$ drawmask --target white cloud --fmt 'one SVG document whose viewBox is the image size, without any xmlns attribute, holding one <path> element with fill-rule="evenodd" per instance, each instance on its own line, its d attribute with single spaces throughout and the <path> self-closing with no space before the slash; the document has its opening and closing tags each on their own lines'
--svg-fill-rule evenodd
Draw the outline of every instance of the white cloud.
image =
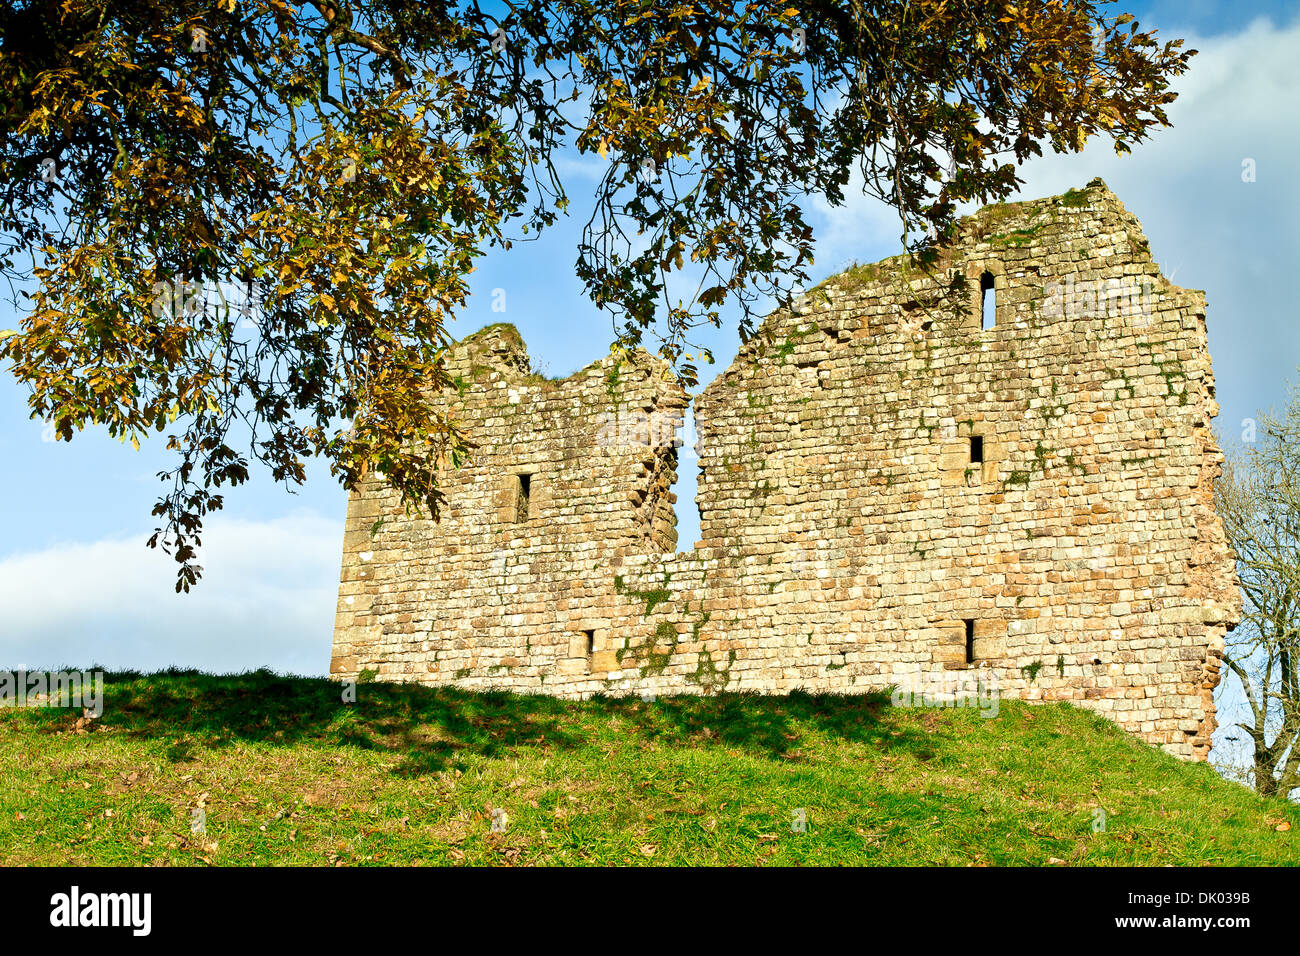
<svg viewBox="0 0 1300 956">
<path fill-rule="evenodd" d="M 173 592 L 175 562 L 138 538 L 67 544 L 0 559 L 0 669 L 100 665 L 108 668 L 150 670 L 174 665 L 224 673 L 264 667 L 301 674 L 324 674 L 328 668 L 342 541 L 342 524 L 308 513 L 261 522 L 216 519 L 209 522 L 203 536 L 204 577 L 188 595 Z"/>
<path fill-rule="evenodd" d="M 1186 208 L 1194 209 L 1215 196 L 1182 192 L 1180 184 L 1213 170 L 1213 179 L 1226 191 L 1240 186 L 1240 159 L 1257 154 L 1276 154 L 1288 162 L 1300 137 L 1295 102 L 1300 86 L 1292 67 L 1296 48 L 1300 48 L 1300 22 L 1282 29 L 1265 19 L 1256 19 L 1241 33 L 1205 39 L 1188 36 L 1186 46 L 1199 50 L 1186 74 L 1174 83 L 1180 97 L 1167 109 L 1173 128 L 1155 130 L 1150 140 L 1136 147 L 1130 156 L 1116 156 L 1108 138 L 1095 138 L 1081 154 L 1052 154 L 1030 161 L 1021 173 L 1026 182 L 1022 196 L 1050 195 L 1100 175 L 1118 192 L 1176 194 Z M 1280 176 L 1290 165 L 1274 170 Z"/>
<path fill-rule="evenodd" d="M 809 209 L 809 219 L 815 223 L 815 246 L 816 268 L 813 272 L 814 278 L 837 274 L 855 263 L 871 263 L 901 251 L 902 221 L 893 207 L 862 193 L 864 181 L 860 172 L 855 172 L 844 189 L 846 200 L 841 206 L 833 206 L 822 196 L 813 197 Z"/>
<path fill-rule="evenodd" d="M 1193 216 L 1207 226 L 1213 225 L 1206 207 L 1228 211 L 1239 201 L 1241 160 L 1249 156 L 1259 161 L 1261 184 L 1267 174 L 1290 196 L 1295 195 L 1293 158 L 1300 143 L 1300 80 L 1293 68 L 1296 50 L 1300 48 L 1300 19 L 1284 29 L 1261 17 L 1236 34 L 1204 38 L 1186 36 L 1186 47 L 1199 49 L 1188 73 L 1174 82 L 1179 98 L 1167 109 L 1173 128 L 1157 130 L 1129 156 L 1117 156 L 1108 137 L 1095 138 L 1081 154 L 1048 154 L 1031 160 L 1019 172 L 1025 183 L 1017 195 L 1024 199 L 1058 194 L 1100 175 L 1125 203 Z M 814 200 L 820 264 L 833 267 L 848 260 L 870 261 L 897 252 L 900 226 L 895 210 L 861 193 L 862 178 L 856 175 L 843 206 L 832 207 L 820 198 Z M 1232 229 L 1233 216 L 1224 221 Z"/>
</svg>

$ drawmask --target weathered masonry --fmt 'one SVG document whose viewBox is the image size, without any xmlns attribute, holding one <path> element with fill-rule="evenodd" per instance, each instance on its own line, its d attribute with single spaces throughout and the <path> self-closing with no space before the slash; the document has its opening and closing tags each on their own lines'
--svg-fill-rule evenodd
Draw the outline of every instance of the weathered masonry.
<svg viewBox="0 0 1300 956">
<path fill-rule="evenodd" d="M 646 355 L 609 356 L 557 382 L 530 375 L 523 344 L 511 326 L 488 328 L 457 345 L 451 367 L 458 386 L 446 399 L 479 448 L 469 463 L 444 474 L 448 505 L 441 523 L 408 519 L 381 483 L 366 483 L 349 501 L 332 673 L 560 695 L 820 691 L 853 692 L 982 674 L 1010 698 L 1076 701 L 1179 756 L 1204 759 L 1210 745 L 1224 633 L 1240 616 L 1233 562 L 1212 504 L 1211 484 L 1223 460 L 1209 428 L 1216 411 L 1202 293 L 1175 287 L 1161 276 L 1136 219 L 1098 179 L 1061 197 L 987 208 L 966 220 L 934 261 L 922 265 L 900 258 L 848 270 L 801 299 L 793 311 L 774 313 L 697 401 L 701 543 L 677 553 L 671 491 L 678 460 L 673 438 L 689 399 L 660 362 Z"/>
</svg>

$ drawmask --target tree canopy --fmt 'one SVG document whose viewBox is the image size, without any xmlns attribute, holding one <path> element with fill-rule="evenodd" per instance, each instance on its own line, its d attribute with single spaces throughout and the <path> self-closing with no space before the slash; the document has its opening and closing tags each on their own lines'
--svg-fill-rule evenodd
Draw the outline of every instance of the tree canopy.
<svg viewBox="0 0 1300 956">
<path fill-rule="evenodd" d="M 410 505 L 438 513 L 437 463 L 461 456 L 467 440 L 427 399 L 445 382 L 446 321 L 467 303 L 467 277 L 484 251 L 546 232 L 568 208 L 561 158 L 575 151 L 607 159 L 576 254 L 575 271 L 625 347 L 649 337 L 688 382 L 696 375 L 690 332 L 738 305 L 742 336 L 753 332 L 755 312 L 809 278 L 814 238 L 802 205 L 814 195 L 838 205 L 857 187 L 897 208 L 905 245 L 915 251 L 944 238 L 959 202 L 1003 199 L 1017 187 L 1017 164 L 1043 150 L 1075 151 L 1097 133 L 1125 152 L 1160 124 L 1192 52 L 1082 0 L 786 0 L 778 3 L 713 0 L 308 0 L 17 0 L 0 12 L 0 267 L 29 300 L 19 329 L 0 335 L 0 355 L 29 389 L 31 415 L 52 421 L 60 439 L 93 424 L 126 442 L 163 431 L 178 463 L 165 474 L 155 536 L 179 561 L 178 590 L 196 581 L 195 546 L 204 518 L 260 459 L 279 481 L 302 482 L 306 458 L 321 454 L 348 487 L 377 468 Z M 669 296 L 672 276 L 691 278 L 692 297 Z"/>
</svg>

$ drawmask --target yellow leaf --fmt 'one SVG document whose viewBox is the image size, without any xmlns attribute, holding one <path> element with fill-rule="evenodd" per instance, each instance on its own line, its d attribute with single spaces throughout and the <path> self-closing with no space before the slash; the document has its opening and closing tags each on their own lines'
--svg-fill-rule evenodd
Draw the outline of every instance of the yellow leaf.
<svg viewBox="0 0 1300 956">
<path fill-rule="evenodd" d="M 601 158 L 605 158 L 607 153 L 607 143 L 606 139 L 602 138 L 598 147 L 598 152 Z"/>
</svg>

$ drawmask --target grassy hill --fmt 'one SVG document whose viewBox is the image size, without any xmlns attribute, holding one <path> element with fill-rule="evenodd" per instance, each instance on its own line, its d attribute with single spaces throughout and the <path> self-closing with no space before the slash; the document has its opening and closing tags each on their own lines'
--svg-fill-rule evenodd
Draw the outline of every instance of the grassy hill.
<svg viewBox="0 0 1300 956">
<path fill-rule="evenodd" d="M 892 709 L 886 697 L 736 697 L 570 701 L 382 684 L 361 684 L 357 704 L 344 704 L 337 684 L 260 672 L 235 676 L 169 672 L 109 675 L 104 716 L 88 724 L 69 711 L 0 709 L 0 864 L 308 865 L 423 864 L 1186 864 L 1299 864 L 1300 807 L 1263 801 L 1202 765 L 1186 765 L 1139 742 L 1106 721 L 1066 705 L 1030 706 L 1004 701 L 997 719 L 983 719 L 977 710 Z M 192 812 L 203 808 L 207 834 L 191 834 Z M 492 833 L 494 811 L 505 811 L 505 833 Z M 1105 810 L 1105 832 L 1094 832 L 1097 807 Z M 791 827 L 801 809 L 807 824 L 802 833 Z"/>
</svg>

